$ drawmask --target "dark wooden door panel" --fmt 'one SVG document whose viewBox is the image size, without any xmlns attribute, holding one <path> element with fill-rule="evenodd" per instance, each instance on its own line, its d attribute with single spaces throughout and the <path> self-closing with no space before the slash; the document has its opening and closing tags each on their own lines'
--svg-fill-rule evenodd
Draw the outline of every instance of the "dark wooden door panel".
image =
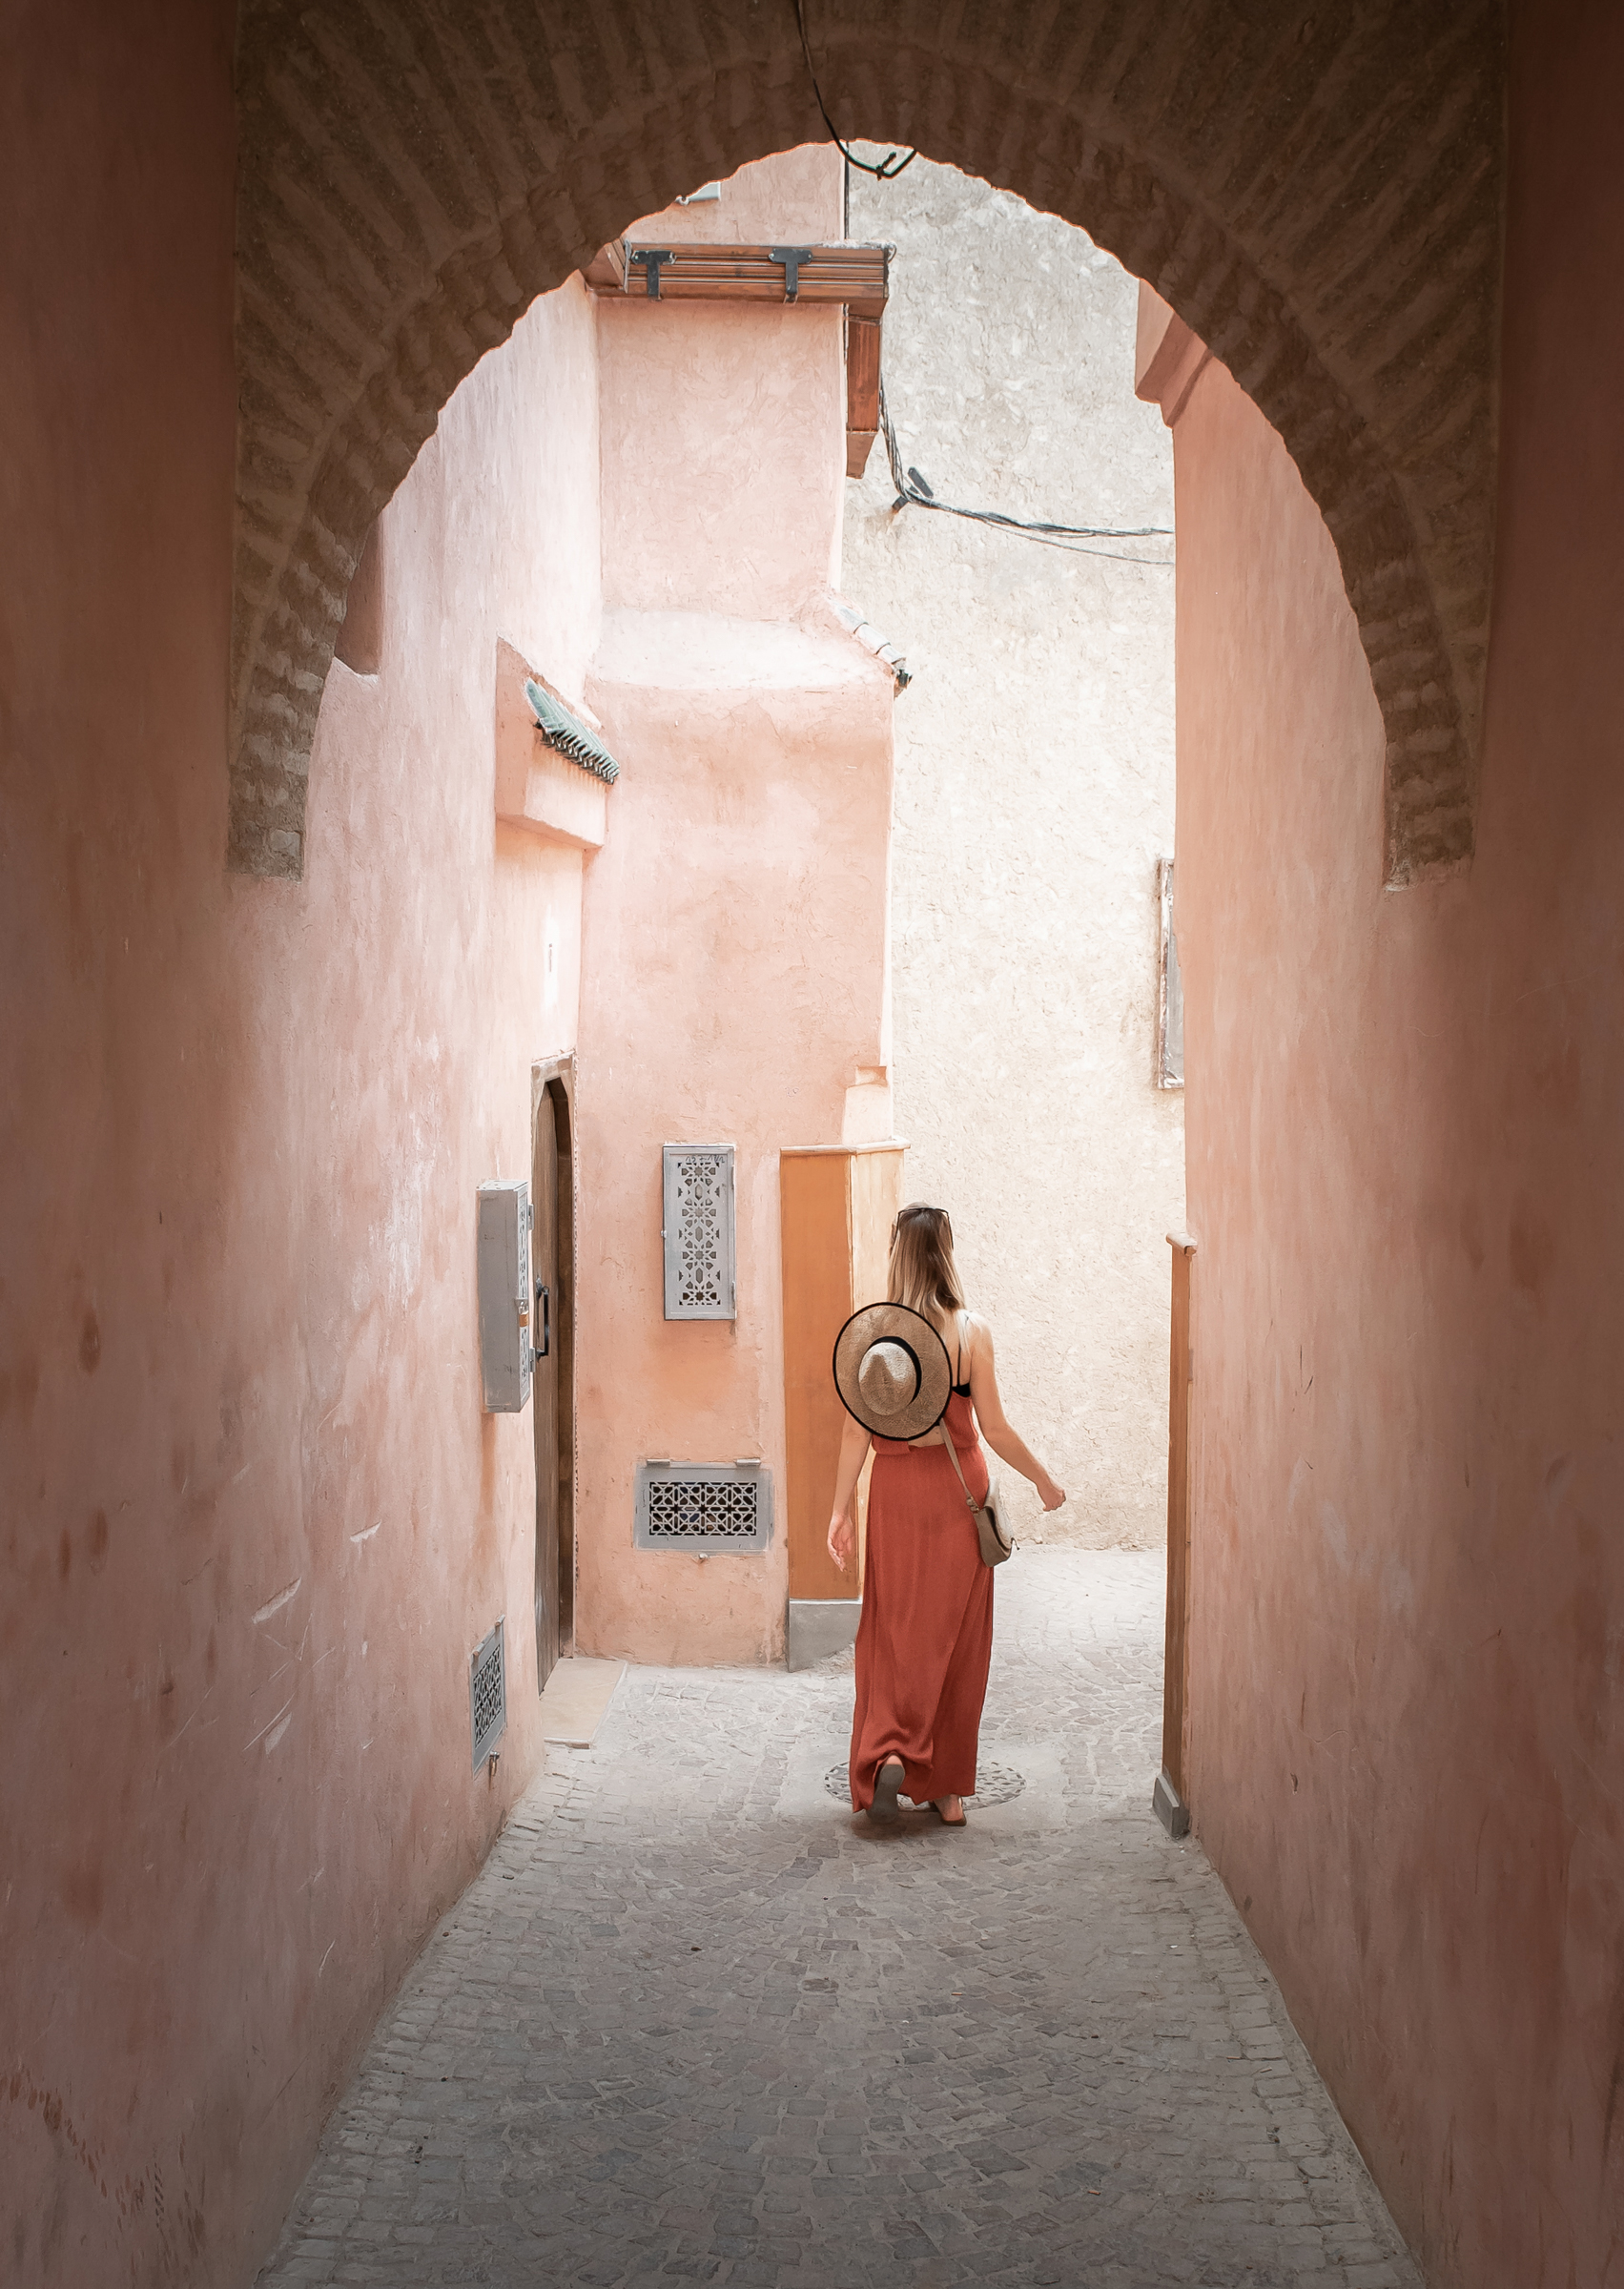
<svg viewBox="0 0 1624 2289">
<path fill-rule="evenodd" d="M 559 1578 L 558 1426 L 559 1422 L 558 1267 L 559 1187 L 554 1102 L 549 1090 L 543 1090 L 536 1106 L 533 1142 L 532 1196 L 535 1219 L 531 1248 L 535 1296 L 531 1333 L 535 1353 L 532 1391 L 537 1511 L 534 1594 L 538 1682 L 544 1686 L 558 1658 L 560 1649 Z"/>
</svg>

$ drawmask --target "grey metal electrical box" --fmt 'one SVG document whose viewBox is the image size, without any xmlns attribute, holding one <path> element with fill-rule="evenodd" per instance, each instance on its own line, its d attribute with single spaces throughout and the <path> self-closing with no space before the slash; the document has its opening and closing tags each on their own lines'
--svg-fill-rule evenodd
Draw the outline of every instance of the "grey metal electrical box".
<svg viewBox="0 0 1624 2289">
<path fill-rule="evenodd" d="M 735 1148 L 731 1144 L 663 1145 L 664 1316 L 668 1319 L 735 1319 Z"/>
<path fill-rule="evenodd" d="M 495 1180 L 479 1186 L 477 1247 L 480 1335 L 484 1411 L 520 1412 L 529 1399 L 532 1371 L 531 1206 L 527 1180 Z"/>
</svg>

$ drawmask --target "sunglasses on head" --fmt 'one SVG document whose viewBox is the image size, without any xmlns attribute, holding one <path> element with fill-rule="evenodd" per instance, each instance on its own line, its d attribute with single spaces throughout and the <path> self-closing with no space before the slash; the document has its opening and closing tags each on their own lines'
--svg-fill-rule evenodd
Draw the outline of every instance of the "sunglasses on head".
<svg viewBox="0 0 1624 2289">
<path fill-rule="evenodd" d="M 905 1224 L 929 1220 L 935 1227 L 944 1229 L 950 1242 L 952 1238 L 951 1219 L 947 1211 L 938 1207 L 924 1206 L 918 1206 L 900 1212 L 894 1221 L 892 1231 L 892 1240 L 895 1239 Z"/>
</svg>

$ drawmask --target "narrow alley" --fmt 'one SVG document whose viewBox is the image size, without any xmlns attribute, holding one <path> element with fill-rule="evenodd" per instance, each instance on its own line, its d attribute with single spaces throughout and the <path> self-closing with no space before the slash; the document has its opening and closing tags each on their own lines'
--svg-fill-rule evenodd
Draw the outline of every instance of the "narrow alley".
<svg viewBox="0 0 1624 2289">
<path fill-rule="evenodd" d="M 1160 1554 L 1026 1550 L 1002 1576 L 978 1801 L 962 1834 L 923 1813 L 881 1830 L 840 1802 L 852 1695 L 850 1652 L 813 1671 L 628 1669 L 591 1750 L 555 1749 L 480 1875 L 437 1929 L 332 2120 L 262 2284 L 386 2283 L 392 2289 L 689 2280 L 852 2289 L 863 2284 L 1050 2283 L 1120 2289 L 1328 2281 L 1358 2289 L 1407 2289 L 1419 2279 L 1229 1900 L 1195 1841 L 1171 1845 L 1147 1804 L 1160 1722 L 1162 1561 Z"/>
</svg>

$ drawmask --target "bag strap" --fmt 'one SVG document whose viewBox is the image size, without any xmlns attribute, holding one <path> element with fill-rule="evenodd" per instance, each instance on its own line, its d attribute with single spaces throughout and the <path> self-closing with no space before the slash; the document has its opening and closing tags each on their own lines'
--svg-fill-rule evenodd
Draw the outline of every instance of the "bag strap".
<svg viewBox="0 0 1624 2289">
<path fill-rule="evenodd" d="M 943 1423 L 943 1438 L 956 1475 L 964 1492 L 967 1505 L 974 1516 L 981 1508 L 969 1494 L 967 1484 L 957 1456 L 956 1444 L 950 1431 Z"/>
</svg>

